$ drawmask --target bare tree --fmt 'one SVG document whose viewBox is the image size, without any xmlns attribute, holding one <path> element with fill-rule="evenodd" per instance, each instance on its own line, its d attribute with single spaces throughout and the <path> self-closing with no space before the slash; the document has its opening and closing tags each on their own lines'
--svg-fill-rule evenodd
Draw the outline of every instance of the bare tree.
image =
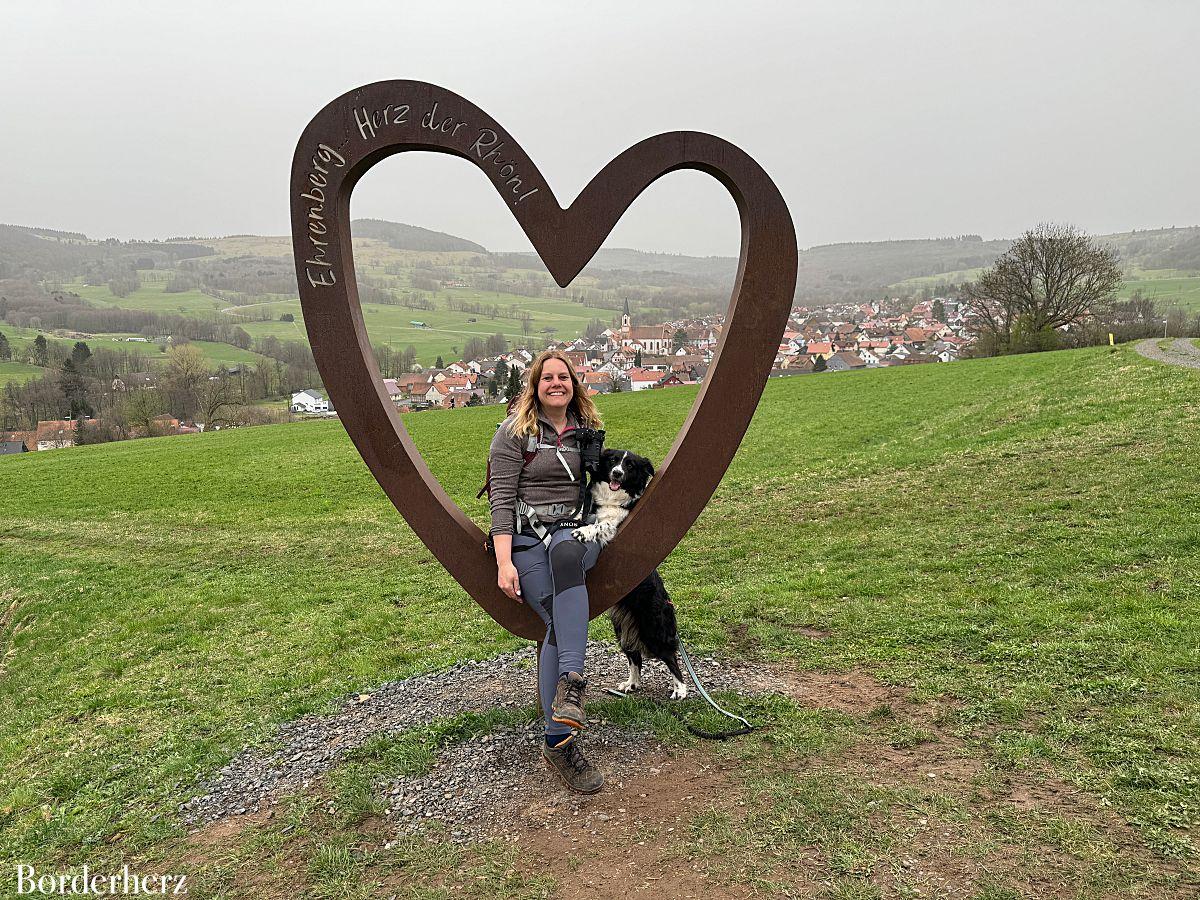
<svg viewBox="0 0 1200 900">
<path fill-rule="evenodd" d="M 162 397 L 157 390 L 145 390 L 131 391 L 124 397 L 119 414 L 120 418 L 132 429 L 136 428 L 141 430 L 143 436 L 152 436 L 155 428 L 155 417 L 163 413 Z"/>
<path fill-rule="evenodd" d="M 973 326 L 981 334 L 984 352 L 999 353 L 1057 347 L 1057 330 L 1081 324 L 1119 287 L 1122 276 L 1115 250 L 1100 246 L 1074 226 L 1043 223 L 1027 232 L 974 283 L 966 286 L 965 299 Z"/>
<path fill-rule="evenodd" d="M 198 417 L 203 416 L 204 427 L 206 431 L 216 427 L 227 427 L 234 424 L 240 424 L 244 419 L 243 398 L 234 381 L 228 377 L 209 378 L 198 390 Z"/>
<path fill-rule="evenodd" d="M 393 377 L 397 374 L 394 367 L 396 355 L 390 345 L 384 344 L 377 344 L 373 348 L 380 375 L 385 378 L 389 378 Z"/>
<path fill-rule="evenodd" d="M 1168 310 L 1165 317 L 1164 326 L 1164 335 L 1174 337 L 1185 337 L 1189 332 L 1186 311 L 1176 306 Z"/>
<path fill-rule="evenodd" d="M 193 345 L 186 344 L 181 346 L 174 346 L 169 350 L 166 370 L 168 391 L 171 398 L 172 411 L 178 414 L 180 418 L 188 418 L 194 416 L 198 408 L 198 396 L 209 375 L 208 365 L 201 351 Z"/>
</svg>

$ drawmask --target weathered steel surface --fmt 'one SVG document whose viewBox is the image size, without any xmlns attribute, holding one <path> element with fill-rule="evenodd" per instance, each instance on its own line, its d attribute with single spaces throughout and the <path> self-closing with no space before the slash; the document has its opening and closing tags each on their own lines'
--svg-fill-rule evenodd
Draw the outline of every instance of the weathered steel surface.
<svg viewBox="0 0 1200 900">
<path fill-rule="evenodd" d="M 291 169 L 291 200 L 294 253 L 305 323 L 319 370 L 341 421 L 379 484 L 423 542 L 466 590 L 500 625 L 517 635 L 537 640 L 545 625 L 526 605 L 514 603 L 497 588 L 495 560 L 483 551 L 484 534 L 449 498 L 425 465 L 384 390 L 362 316 L 355 282 L 348 202 L 357 180 L 377 162 L 395 153 L 420 149 L 463 157 L 484 171 L 557 282 L 566 287 L 589 261 L 632 201 L 656 179 L 676 169 L 697 169 L 711 174 L 727 188 L 739 209 L 742 233 L 740 262 L 720 345 L 690 414 L 649 489 L 588 577 L 592 617 L 606 610 L 646 576 L 679 543 L 711 497 L 742 440 L 770 371 L 792 302 L 797 266 L 796 238 L 789 210 L 772 180 L 750 156 L 721 138 L 698 132 L 670 132 L 648 138 L 620 154 L 595 176 L 569 209 L 562 210 L 545 179 L 516 141 L 491 116 L 455 93 L 428 83 L 396 80 L 369 84 L 335 99 L 313 118 L 299 140 Z M 482 473 L 487 447 L 477 448 Z"/>
</svg>

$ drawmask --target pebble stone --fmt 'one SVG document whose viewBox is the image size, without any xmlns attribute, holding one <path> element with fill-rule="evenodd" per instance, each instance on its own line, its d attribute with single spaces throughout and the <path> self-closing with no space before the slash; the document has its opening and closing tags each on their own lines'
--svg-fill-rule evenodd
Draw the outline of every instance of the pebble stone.
<svg viewBox="0 0 1200 900">
<path fill-rule="evenodd" d="M 260 811 L 305 788 L 376 734 L 392 735 L 466 712 L 483 712 L 497 708 L 530 709 L 535 699 L 535 649 L 531 647 L 479 661 L 467 660 L 443 669 L 357 691 L 345 697 L 332 715 L 308 715 L 282 725 L 268 745 L 245 748 L 201 786 L 201 792 L 179 806 L 182 820 L 194 829 L 232 815 Z M 510 811 L 538 798 L 567 814 L 578 814 L 587 800 L 560 788 L 541 759 L 542 723 L 532 721 L 443 746 L 429 772 L 376 785 L 398 834 L 416 833 L 432 822 L 443 823 L 455 842 L 491 836 L 506 817 L 496 815 L 502 808 Z M 581 745 L 611 783 L 644 769 L 639 763 L 649 753 L 663 749 L 651 734 L 597 719 L 581 738 Z M 732 664 L 710 657 L 693 657 L 693 663 L 708 691 L 759 689 L 773 681 L 766 666 L 742 662 Z M 628 664 L 612 643 L 592 641 L 588 643 L 586 663 L 590 701 L 603 698 L 602 690 L 625 680 Z M 670 679 L 662 664 L 652 660 L 643 667 L 643 696 L 669 702 Z"/>
<path fill-rule="evenodd" d="M 1190 368 L 1200 368 L 1200 350 L 1188 338 L 1174 339 L 1165 349 L 1158 348 L 1158 339 L 1145 339 L 1136 344 L 1135 348 L 1138 353 L 1148 358 L 1169 364 Z"/>
</svg>

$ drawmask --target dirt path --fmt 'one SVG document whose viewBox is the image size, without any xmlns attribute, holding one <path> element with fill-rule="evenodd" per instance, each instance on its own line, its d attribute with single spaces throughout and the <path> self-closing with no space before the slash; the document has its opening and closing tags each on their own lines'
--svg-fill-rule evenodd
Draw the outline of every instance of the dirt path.
<svg viewBox="0 0 1200 900">
<path fill-rule="evenodd" d="M 1150 856 L 1135 829 L 1099 799 L 1042 768 L 995 768 L 956 734 L 944 703 L 915 699 L 907 689 L 879 682 L 867 672 L 822 673 L 774 667 L 739 672 L 742 688 L 752 693 L 769 687 L 808 709 L 833 711 L 876 727 L 829 755 L 775 755 L 765 770 L 730 746 L 664 747 L 649 739 L 601 760 L 612 778 L 601 793 L 586 797 L 567 793 L 528 760 L 517 759 L 536 791 L 512 784 L 500 794 L 474 793 L 494 830 L 490 837 L 512 851 L 500 865 L 516 885 L 547 872 L 554 876 L 553 900 L 756 900 L 769 897 L 822 900 L 832 897 L 1077 900 L 1081 895 L 1106 900 L 1195 898 L 1197 884 L 1179 863 Z M 282 897 L 313 896 L 312 860 L 326 827 L 314 818 L 268 867 L 243 856 L 235 896 Z M 272 828 L 281 807 L 211 821 L 186 839 L 173 857 L 191 871 L 231 855 L 249 832 Z M 421 875 L 387 865 L 380 854 L 357 877 L 383 897 L 414 896 L 414 878 L 427 878 L 431 896 L 514 897 L 504 890 L 488 896 L 472 883 L 481 873 L 427 872 Z M 407 829 L 394 806 L 359 825 L 355 846 L 364 859 L 404 843 Z M 453 748 L 436 760 L 432 771 L 444 779 Z M 474 738 L 477 757 L 483 742 L 505 744 L 502 733 Z M 433 843 L 425 851 L 451 854 L 450 845 Z M 775 803 L 793 806 L 783 817 L 772 812 Z M 516 760 L 527 747 L 504 747 Z M 765 802 L 760 792 L 773 786 L 778 793 Z M 411 778 L 405 794 L 420 787 Z"/>
<path fill-rule="evenodd" d="M 1158 345 L 1159 339 L 1146 339 L 1138 342 L 1135 346 L 1135 350 L 1144 357 L 1167 364 L 1200 369 L 1200 349 L 1187 338 L 1179 338 L 1173 340 L 1167 349 L 1160 349 Z"/>
</svg>

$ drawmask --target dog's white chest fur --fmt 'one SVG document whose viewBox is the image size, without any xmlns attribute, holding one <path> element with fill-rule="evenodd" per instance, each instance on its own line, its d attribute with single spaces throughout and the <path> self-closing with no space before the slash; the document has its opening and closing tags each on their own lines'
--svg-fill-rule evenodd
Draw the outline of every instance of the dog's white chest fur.
<svg viewBox="0 0 1200 900">
<path fill-rule="evenodd" d="M 590 518 L 589 523 L 575 530 L 576 539 L 584 542 L 597 541 L 603 546 L 612 540 L 619 526 L 630 511 L 624 506 L 634 499 L 624 490 L 613 491 L 607 482 L 593 484 L 591 491 L 593 502 L 593 514 Z"/>
<path fill-rule="evenodd" d="M 628 514 L 629 508 L 638 498 L 632 495 L 622 486 L 627 470 L 629 454 L 625 451 L 606 473 L 613 481 L 597 479 L 591 487 L 591 496 L 593 503 L 593 511 L 589 523 L 575 530 L 575 538 L 582 542 L 598 542 L 602 547 L 613 539 L 618 527 Z M 618 484 L 617 490 L 613 488 L 611 484 Z"/>
</svg>

